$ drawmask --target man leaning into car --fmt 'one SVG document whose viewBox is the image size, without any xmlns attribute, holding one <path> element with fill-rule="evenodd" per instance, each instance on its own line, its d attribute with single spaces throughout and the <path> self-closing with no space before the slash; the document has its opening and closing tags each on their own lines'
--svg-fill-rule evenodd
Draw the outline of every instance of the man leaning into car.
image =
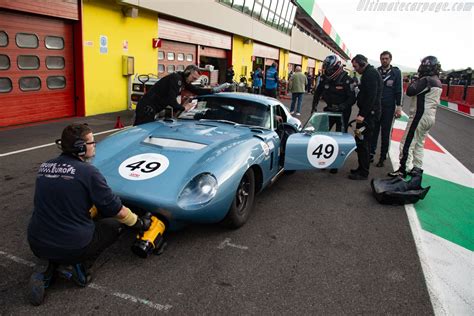
<svg viewBox="0 0 474 316">
<path fill-rule="evenodd" d="M 86 271 L 104 250 L 117 240 L 124 224 L 140 231 L 145 231 L 150 227 L 151 221 L 146 217 L 139 217 L 129 209 L 123 205 L 120 199 L 112 192 L 105 179 L 98 169 L 86 161 L 95 156 L 95 143 L 92 131 L 87 124 L 73 124 L 68 126 L 63 130 L 61 139 L 56 141 L 63 153 L 57 157 L 41 164 L 37 173 L 33 212 L 28 227 L 28 242 L 33 253 L 40 259 L 48 260 L 48 267 L 44 273 L 32 273 L 29 286 L 29 300 L 34 305 L 40 305 L 43 301 L 45 290 L 51 282 L 59 265 L 71 265 L 70 269 L 73 281 L 80 286 L 86 286 L 90 280 L 90 276 Z M 93 212 L 101 215 L 102 219 L 93 221 Z"/>
<path fill-rule="evenodd" d="M 139 100 L 136 108 L 136 112 L 134 126 L 151 122 L 155 120 L 155 115 L 163 110 L 168 106 L 171 106 L 175 112 L 184 111 L 188 111 L 194 106 L 190 101 L 182 105 L 177 102 L 177 98 L 184 89 L 188 90 L 192 93 L 198 95 L 210 94 L 214 93 L 215 89 L 200 88 L 190 84 L 200 78 L 199 68 L 195 65 L 188 65 L 183 72 L 176 72 L 168 75 L 158 80 L 146 94 Z"/>
</svg>

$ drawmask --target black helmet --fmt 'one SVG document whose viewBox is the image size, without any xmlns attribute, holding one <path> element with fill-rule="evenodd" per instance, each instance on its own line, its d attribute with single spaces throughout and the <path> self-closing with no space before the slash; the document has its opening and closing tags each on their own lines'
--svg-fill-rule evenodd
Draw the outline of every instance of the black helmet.
<svg viewBox="0 0 474 316">
<path fill-rule="evenodd" d="M 324 74 L 331 79 L 335 78 L 342 70 L 343 68 L 340 58 L 336 55 L 330 55 L 325 58 L 325 59 L 322 66 Z"/>
<path fill-rule="evenodd" d="M 432 56 L 427 56 L 421 60 L 421 63 L 418 69 L 418 72 L 421 78 L 423 76 L 440 75 L 439 74 L 441 70 L 441 65 L 436 57 Z"/>
</svg>

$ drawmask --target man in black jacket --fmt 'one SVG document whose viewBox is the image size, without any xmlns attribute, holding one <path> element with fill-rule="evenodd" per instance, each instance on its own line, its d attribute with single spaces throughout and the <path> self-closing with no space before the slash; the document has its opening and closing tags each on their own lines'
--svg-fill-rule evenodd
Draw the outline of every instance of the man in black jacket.
<svg viewBox="0 0 474 316">
<path fill-rule="evenodd" d="M 341 60 L 335 55 L 330 55 L 325 58 L 322 68 L 323 70 L 323 75 L 315 91 L 313 99 L 312 109 L 313 113 L 317 110 L 317 106 L 321 98 L 325 101 L 327 106 L 324 109 L 324 111 L 334 113 L 341 114 L 343 118 L 336 116 L 329 116 L 329 129 L 330 131 L 335 124 L 336 126 L 336 131 L 342 131 L 347 132 L 348 124 L 351 113 L 352 106 L 356 100 L 354 89 L 356 88 L 353 80 L 343 68 Z M 337 169 L 334 168 L 329 171 L 332 173 L 337 173 Z"/>
<path fill-rule="evenodd" d="M 383 80 L 383 89 L 381 103 L 381 115 L 379 120 L 376 120 L 371 142 L 371 148 L 370 157 L 372 162 L 375 155 L 377 145 L 379 130 L 381 135 L 381 140 L 380 157 L 376 167 L 383 167 L 386 159 L 389 147 L 391 130 L 394 116 L 399 117 L 401 116 L 402 84 L 402 78 L 400 69 L 391 65 L 392 56 L 390 52 L 385 51 L 380 54 L 381 66 L 377 68 Z"/>
<path fill-rule="evenodd" d="M 327 112 L 338 113 L 342 114 L 344 127 L 341 127 L 341 121 L 339 118 L 329 117 L 329 128 L 330 130 L 335 123 L 336 125 L 336 131 L 343 131 L 347 132 L 347 129 L 352 107 L 356 100 L 355 91 L 354 93 L 355 85 L 354 81 L 343 68 L 343 66 L 339 58 L 335 55 L 328 55 L 323 62 L 323 75 L 315 91 L 313 99 L 312 108 L 313 113 L 317 110 L 317 106 L 321 98 L 325 101 L 327 106 L 323 110 Z"/>
<path fill-rule="evenodd" d="M 155 115 L 160 112 L 168 106 L 171 106 L 175 112 L 182 111 L 189 111 L 193 106 L 193 104 L 189 102 L 182 105 L 177 102 L 177 98 L 183 89 L 189 90 L 192 94 L 200 95 L 209 94 L 215 91 L 212 89 L 199 88 L 191 84 L 200 77 L 199 68 L 195 65 L 188 65 L 183 72 L 176 72 L 166 76 L 157 81 L 149 91 L 139 100 L 137 105 L 134 126 L 155 121 Z"/>
<path fill-rule="evenodd" d="M 369 65 L 366 57 L 359 54 L 352 59 L 352 64 L 355 70 L 362 75 L 359 86 L 360 91 L 357 97 L 357 104 L 359 108 L 359 112 L 356 118 L 356 133 L 355 138 L 357 147 L 358 161 L 358 168 L 351 170 L 350 179 L 355 180 L 365 180 L 368 178 L 370 161 L 369 146 L 370 144 L 375 122 L 380 116 L 380 106 L 383 82 L 379 72 L 373 66 Z"/>
</svg>

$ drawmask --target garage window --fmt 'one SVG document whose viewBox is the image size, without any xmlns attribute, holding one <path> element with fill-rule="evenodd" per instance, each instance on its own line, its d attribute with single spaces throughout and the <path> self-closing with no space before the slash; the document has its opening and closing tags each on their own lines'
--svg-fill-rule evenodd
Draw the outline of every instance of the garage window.
<svg viewBox="0 0 474 316">
<path fill-rule="evenodd" d="M 0 93 L 6 93 L 11 91 L 12 89 L 12 82 L 9 78 L 1 77 L 0 78 Z"/>
<path fill-rule="evenodd" d="M 18 68 L 24 70 L 31 70 L 38 69 L 40 65 L 40 61 L 38 57 L 33 55 L 19 55 L 17 61 Z"/>
<path fill-rule="evenodd" d="M 170 60 L 174 60 L 175 58 L 175 54 L 173 52 L 169 52 L 168 54 L 167 52 L 167 59 Z"/>
<path fill-rule="evenodd" d="M 61 89 L 65 88 L 66 84 L 66 80 L 64 76 L 49 76 L 47 79 L 47 87 L 50 89 Z"/>
<path fill-rule="evenodd" d="M 164 52 L 163 51 L 159 51 L 158 54 L 158 60 L 163 60 L 164 58 Z"/>
<path fill-rule="evenodd" d="M 61 56 L 47 56 L 46 59 L 46 67 L 49 69 L 56 69 L 54 70 L 60 69 L 64 69 L 65 65 L 65 61 L 63 57 Z"/>
<path fill-rule="evenodd" d="M 8 56 L 6 55 L 0 54 L 0 70 L 6 70 L 10 68 L 10 60 Z"/>
<path fill-rule="evenodd" d="M 17 33 L 16 36 L 16 45 L 21 48 L 38 48 L 39 42 L 38 38 L 35 34 L 25 33 Z"/>
<path fill-rule="evenodd" d="M 41 88 L 41 82 L 39 77 L 35 77 L 31 76 L 32 77 L 23 77 L 19 79 L 19 86 L 22 91 L 33 91 L 40 90 Z"/>
<path fill-rule="evenodd" d="M 168 65 L 167 68 L 167 72 L 170 73 L 171 73 L 175 72 L 175 66 L 173 65 Z"/>
<path fill-rule="evenodd" d="M 159 64 L 158 67 L 158 72 L 160 73 L 164 73 L 165 71 L 165 66 L 163 64 Z"/>
<path fill-rule="evenodd" d="M 8 44 L 8 36 L 6 32 L 4 31 L 0 31 L 0 47 L 6 47 Z"/>
<path fill-rule="evenodd" d="M 184 57 L 185 57 L 183 53 L 178 53 L 177 56 L 177 60 L 180 61 L 184 61 Z"/>
<path fill-rule="evenodd" d="M 45 39 L 45 47 L 49 49 L 56 50 L 60 50 L 64 49 L 64 40 L 62 37 L 54 36 L 46 36 Z"/>
<path fill-rule="evenodd" d="M 193 61 L 193 55 L 191 54 L 187 54 L 186 57 L 186 61 Z"/>
</svg>

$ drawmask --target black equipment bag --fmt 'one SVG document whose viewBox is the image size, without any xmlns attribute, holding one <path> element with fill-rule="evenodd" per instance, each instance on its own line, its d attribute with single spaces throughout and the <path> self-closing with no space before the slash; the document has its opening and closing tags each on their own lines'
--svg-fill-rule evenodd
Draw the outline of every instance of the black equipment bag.
<svg viewBox="0 0 474 316">
<path fill-rule="evenodd" d="M 421 187 L 423 169 L 415 168 L 410 173 L 412 179 L 406 180 L 401 177 L 380 179 L 372 179 L 371 184 L 373 193 L 378 202 L 382 204 L 400 205 L 409 204 L 413 204 L 417 202 L 421 199 L 424 199 L 430 188 L 429 186 L 425 188 Z"/>
</svg>

